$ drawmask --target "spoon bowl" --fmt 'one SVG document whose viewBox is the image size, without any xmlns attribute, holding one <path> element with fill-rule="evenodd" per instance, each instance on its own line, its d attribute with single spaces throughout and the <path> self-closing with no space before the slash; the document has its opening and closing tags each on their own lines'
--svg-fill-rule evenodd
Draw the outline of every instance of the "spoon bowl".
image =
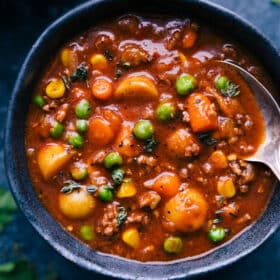
<svg viewBox="0 0 280 280">
<path fill-rule="evenodd" d="M 247 161 L 254 162 L 260 162 L 266 164 L 273 172 L 280 182 L 280 110 L 279 106 L 274 99 L 270 92 L 265 88 L 263 84 L 258 81 L 252 74 L 245 70 L 241 67 L 229 61 L 218 61 L 236 69 L 247 83 L 251 89 L 255 96 L 257 102 L 264 118 L 265 126 L 265 137 L 263 142 L 259 147 L 256 153 L 246 159 Z"/>
</svg>

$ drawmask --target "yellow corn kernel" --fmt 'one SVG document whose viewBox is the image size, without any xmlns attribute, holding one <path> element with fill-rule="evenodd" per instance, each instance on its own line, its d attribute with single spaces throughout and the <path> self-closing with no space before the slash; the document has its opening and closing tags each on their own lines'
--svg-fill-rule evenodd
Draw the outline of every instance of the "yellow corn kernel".
<svg viewBox="0 0 280 280">
<path fill-rule="evenodd" d="M 181 52 L 179 52 L 179 57 L 181 61 L 182 64 L 184 64 L 187 60 L 185 55 Z"/>
<path fill-rule="evenodd" d="M 226 168 L 228 164 L 227 158 L 226 157 L 222 150 L 217 150 L 215 151 L 211 154 L 210 159 L 211 163 L 213 163 L 216 168 L 221 169 Z"/>
<path fill-rule="evenodd" d="M 137 248 L 139 246 L 140 242 L 140 237 L 138 232 L 137 229 L 133 228 L 131 228 L 126 230 L 125 230 L 122 235 L 122 240 L 128 245 L 133 248 Z"/>
<path fill-rule="evenodd" d="M 108 63 L 107 60 L 104 55 L 100 54 L 94 54 L 96 55 L 92 55 L 90 59 L 90 62 L 94 68 L 95 69 L 100 70 L 104 70 L 108 67 Z"/>
<path fill-rule="evenodd" d="M 69 66 L 70 54 L 71 51 L 69 49 L 65 48 L 61 51 L 61 60 L 63 64 L 65 67 Z"/>
<path fill-rule="evenodd" d="M 226 178 L 228 179 L 222 178 L 221 177 L 217 184 L 217 190 L 219 194 L 227 198 L 232 198 L 236 193 L 236 189 L 234 184 L 231 178 Z"/>
<path fill-rule="evenodd" d="M 117 193 L 117 197 L 120 198 L 124 198 L 131 197 L 135 195 L 137 191 L 135 186 L 133 182 L 131 181 L 127 182 L 123 182 L 119 189 Z"/>
<path fill-rule="evenodd" d="M 46 94 L 48 97 L 53 99 L 60 98 L 64 95 L 65 91 L 65 86 L 62 80 L 60 79 L 54 79 L 47 85 L 46 90 Z"/>
</svg>

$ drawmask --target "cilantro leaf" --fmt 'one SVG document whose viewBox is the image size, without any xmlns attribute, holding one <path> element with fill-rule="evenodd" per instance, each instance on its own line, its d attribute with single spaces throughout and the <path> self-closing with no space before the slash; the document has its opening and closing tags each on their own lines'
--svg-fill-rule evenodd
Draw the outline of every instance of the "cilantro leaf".
<svg viewBox="0 0 280 280">
<path fill-rule="evenodd" d="M 153 137 L 150 138 L 145 140 L 144 145 L 145 143 L 144 151 L 148 153 L 152 153 L 156 147 L 159 143 L 160 142 L 156 141 Z"/>
<path fill-rule="evenodd" d="M 221 88 L 221 92 L 224 96 L 229 97 L 235 97 L 239 95 L 240 93 L 239 86 L 230 81 L 228 81 L 226 87 L 222 89 Z"/>
</svg>

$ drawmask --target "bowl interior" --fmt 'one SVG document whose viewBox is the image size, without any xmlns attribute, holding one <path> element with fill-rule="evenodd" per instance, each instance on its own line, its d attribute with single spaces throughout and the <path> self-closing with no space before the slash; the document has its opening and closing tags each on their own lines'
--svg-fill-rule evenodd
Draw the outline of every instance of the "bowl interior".
<svg viewBox="0 0 280 280">
<path fill-rule="evenodd" d="M 237 16 L 222 8 L 204 1 L 192 0 L 172 0 L 168 1 L 156 0 L 151 1 L 147 0 L 136 1 L 120 0 L 100 0 L 87 2 L 68 13 L 50 26 L 41 36 L 33 46 L 20 71 L 11 99 L 6 130 L 5 145 L 6 166 L 11 188 L 20 207 L 31 223 L 46 240 L 65 257 L 86 268 L 98 272 L 120 278 L 133 279 L 137 278 L 150 279 L 176 279 L 205 273 L 231 263 L 252 251 L 267 239 L 279 227 L 280 201 L 280 189 L 276 189 L 266 210 L 256 223 L 229 242 L 208 254 L 186 259 L 165 263 L 143 263 L 118 257 L 95 252 L 68 234 L 49 214 L 38 199 L 31 184 L 27 168 L 24 145 L 24 130 L 28 107 L 33 89 L 43 70 L 61 45 L 68 39 L 100 21 L 107 18 L 129 13 L 172 15 L 180 17 L 193 17 L 226 32 L 230 29 L 231 35 L 256 57 L 261 58 L 260 62 L 266 69 L 276 87 L 280 88 L 280 57 L 274 47 L 256 30 Z"/>
</svg>

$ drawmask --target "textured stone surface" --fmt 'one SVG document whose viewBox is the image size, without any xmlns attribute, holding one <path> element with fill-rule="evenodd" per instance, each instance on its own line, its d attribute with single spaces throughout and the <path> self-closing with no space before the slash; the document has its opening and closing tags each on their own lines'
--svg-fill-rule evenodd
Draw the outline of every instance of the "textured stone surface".
<svg viewBox="0 0 280 280">
<path fill-rule="evenodd" d="M 0 143 L 3 143 L 3 137 L 7 106 L 10 94 L 18 71 L 28 50 L 38 36 L 50 22 L 59 16 L 63 13 L 83 1 L 65 0 L 53 0 L 45 1 L 45 5 L 40 1 L 35 1 L 27 0 L 23 1 L 9 0 L 2 0 L 0 3 L 0 60 L 1 64 L 0 71 Z M 0 236 L 0 263 L 6 260 L 8 260 L 15 243 L 23 244 L 22 252 L 28 256 L 35 265 L 39 273 L 39 280 L 44 275 L 48 264 L 52 264 L 59 275 L 61 279 L 108 279 L 86 271 L 67 261 L 54 251 L 37 233 L 26 220 L 22 214 L 18 213 L 15 218 L 14 222 L 6 228 L 5 232 Z M 251 280 L 264 279 L 271 280 L 280 279 L 280 232 L 279 232 L 255 252 L 231 266 L 209 275 L 206 279 Z M 271 4 L 269 0 L 213 0 L 213 2 L 224 6 L 236 12 L 248 20 L 260 29 L 265 35 L 271 39 L 280 51 L 280 7 Z M 7 186 L 7 181 L 3 164 L 3 152 L 0 146 L 0 186 Z"/>
</svg>

